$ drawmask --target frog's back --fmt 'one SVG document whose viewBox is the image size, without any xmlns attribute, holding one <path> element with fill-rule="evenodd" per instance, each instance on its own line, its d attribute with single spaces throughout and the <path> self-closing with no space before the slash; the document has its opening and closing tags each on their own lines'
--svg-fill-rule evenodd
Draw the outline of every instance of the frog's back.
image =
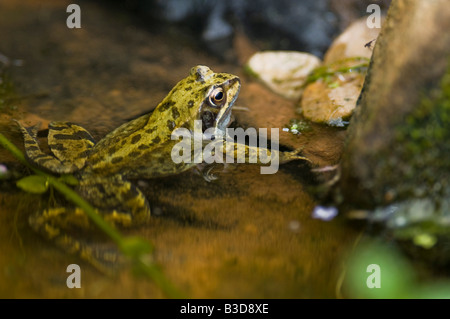
<svg viewBox="0 0 450 319">
<path fill-rule="evenodd" d="M 166 160 L 164 149 L 168 147 L 172 142 L 169 135 L 164 132 L 159 131 L 152 125 L 148 125 L 151 114 L 146 114 L 130 122 L 124 124 L 113 131 L 106 136 L 98 143 L 94 147 L 88 159 L 88 163 L 86 171 L 91 171 L 99 175 L 110 175 L 119 174 L 130 177 L 153 177 L 170 174 L 170 171 L 162 171 L 162 162 Z M 145 168 L 145 174 L 141 171 Z"/>
<path fill-rule="evenodd" d="M 89 157 L 86 170 L 105 175 L 120 174 L 129 177 L 137 177 L 148 178 L 168 175 L 181 172 L 196 164 L 174 163 L 171 158 L 172 147 L 180 141 L 170 139 L 174 129 L 183 127 L 193 131 L 195 120 L 201 120 L 205 123 L 205 118 L 211 122 L 206 122 L 206 127 L 214 126 L 214 121 L 218 119 L 221 111 L 232 104 L 236 97 L 239 90 L 239 81 L 236 76 L 224 73 L 215 73 L 205 66 L 199 66 L 192 68 L 189 76 L 179 82 L 155 109 L 153 113 L 142 116 L 117 128 L 95 145 Z M 211 105 L 211 96 L 217 88 L 220 88 L 223 101 L 226 102 L 229 90 L 228 104 Z"/>
</svg>

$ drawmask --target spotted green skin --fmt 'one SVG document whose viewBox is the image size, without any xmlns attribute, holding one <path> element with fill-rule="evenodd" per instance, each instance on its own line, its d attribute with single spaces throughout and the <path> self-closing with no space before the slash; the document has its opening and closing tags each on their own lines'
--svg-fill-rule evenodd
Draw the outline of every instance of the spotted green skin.
<svg viewBox="0 0 450 319">
<path fill-rule="evenodd" d="M 42 152 L 36 139 L 36 127 L 26 128 L 19 124 L 24 137 L 25 148 L 28 159 L 37 166 L 58 174 L 73 174 L 80 180 L 76 190 L 97 209 L 104 219 L 114 224 L 127 227 L 145 224 L 149 220 L 150 214 L 149 204 L 141 191 L 129 181 L 137 178 L 146 179 L 177 174 L 192 168 L 196 163 L 174 163 L 171 158 L 172 147 L 180 141 L 171 139 L 172 132 L 178 128 L 186 128 L 193 132 L 195 120 L 202 120 L 204 130 L 208 128 L 224 131 L 230 122 L 231 108 L 238 95 L 240 88 L 240 82 L 237 76 L 224 73 L 215 73 L 206 66 L 197 66 L 192 68 L 188 76 L 179 82 L 175 86 L 152 113 L 146 114 L 115 129 L 96 144 L 91 136 L 83 127 L 67 122 L 52 122 L 49 126 L 48 144 L 53 155 Z M 74 229 L 88 229 L 92 227 L 80 208 L 62 207 L 55 207 L 37 213 L 30 217 L 30 224 L 34 229 L 66 250 L 80 255 L 101 270 L 107 269 L 109 264 L 116 262 L 117 254 L 103 253 L 84 241 L 71 235 Z M 218 88 L 223 90 L 224 100 L 219 106 L 211 104 L 211 97 Z M 304 158 L 292 154 L 279 152 L 281 161 L 297 158 Z M 234 147 L 250 155 L 250 146 L 242 148 Z"/>
</svg>

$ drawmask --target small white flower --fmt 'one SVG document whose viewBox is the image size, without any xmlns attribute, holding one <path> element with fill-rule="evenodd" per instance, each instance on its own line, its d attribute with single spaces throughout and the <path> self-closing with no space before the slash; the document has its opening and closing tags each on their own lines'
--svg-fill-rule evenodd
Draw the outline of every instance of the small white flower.
<svg viewBox="0 0 450 319">
<path fill-rule="evenodd" d="M 328 221 L 332 219 L 337 216 L 338 212 L 337 208 L 333 207 L 330 207 L 316 206 L 313 211 L 312 217 L 314 218 L 323 220 Z"/>
<path fill-rule="evenodd" d="M 7 174 L 8 170 L 6 166 L 2 164 L 0 164 L 0 177 L 3 176 L 5 176 Z"/>
</svg>

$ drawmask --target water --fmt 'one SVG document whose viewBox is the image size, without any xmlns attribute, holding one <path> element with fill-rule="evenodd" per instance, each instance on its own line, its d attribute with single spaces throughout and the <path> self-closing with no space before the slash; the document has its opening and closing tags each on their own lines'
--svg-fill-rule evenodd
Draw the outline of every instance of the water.
<svg viewBox="0 0 450 319">
<path fill-rule="evenodd" d="M 153 216 L 148 226 L 126 232 L 147 239 L 155 245 L 154 260 L 177 288 L 193 298 L 333 298 L 341 269 L 341 259 L 359 233 L 340 218 L 327 222 L 311 218 L 317 202 L 305 191 L 309 167 L 302 162 L 292 163 L 273 175 L 261 175 L 259 167 L 241 165 L 227 171 L 216 181 L 209 183 L 193 172 L 143 183 L 141 187 L 152 204 Z M 21 99 L 18 109 L 7 116 L 2 115 L 0 130 L 8 135 L 16 145 L 21 145 L 20 134 L 8 120 L 19 117 L 29 124 L 51 120 L 68 120 L 86 127 L 97 140 L 122 122 L 150 110 L 163 98 L 176 82 L 187 75 L 191 66 L 205 64 L 216 70 L 241 74 L 241 68 L 221 63 L 185 40 L 182 44 L 171 37 L 137 28 L 126 14 L 112 12 L 88 3 L 82 3 L 82 29 L 69 30 L 61 18 L 68 3 L 53 1 L 38 6 L 30 2 L 3 1 L 0 7 L 0 52 L 12 59 L 22 59 L 23 65 L 10 67 Z M 27 223 L 28 216 L 39 207 L 44 207 L 48 198 L 24 194 L 4 186 L 0 195 L 0 297 L 61 298 L 147 298 L 164 297 L 160 289 L 151 282 L 137 278 L 126 269 L 115 278 L 104 275 L 77 257 L 60 250 L 34 233 Z M 66 285 L 68 264 L 80 264 L 82 274 L 81 289 L 69 289 Z M 311 149 L 320 150 L 333 139 L 334 131 L 319 129 L 317 143 L 312 142 Z M 0 150 L 0 162 L 12 163 L 4 150 Z"/>
</svg>

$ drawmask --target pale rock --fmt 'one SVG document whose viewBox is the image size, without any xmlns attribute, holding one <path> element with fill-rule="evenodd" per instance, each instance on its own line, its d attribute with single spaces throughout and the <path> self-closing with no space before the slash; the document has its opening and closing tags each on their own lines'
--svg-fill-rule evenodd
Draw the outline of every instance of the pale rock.
<svg viewBox="0 0 450 319">
<path fill-rule="evenodd" d="M 337 72 L 325 80 L 320 79 L 312 83 L 305 88 L 300 104 L 300 111 L 305 118 L 313 122 L 328 124 L 332 126 L 345 126 L 348 122 L 346 121 L 352 114 L 364 82 L 365 68 L 359 71 L 341 73 Z M 340 64 L 346 67 L 357 66 L 356 61 Z"/>
<path fill-rule="evenodd" d="M 349 122 L 345 120 L 351 117 L 363 85 L 365 76 L 365 67 L 359 68 L 357 72 L 338 72 L 340 68 L 358 67 L 368 62 L 371 57 L 373 48 L 379 33 L 379 29 L 375 28 L 369 28 L 365 17 L 353 23 L 339 36 L 336 39 L 325 54 L 324 63 L 324 67 L 328 67 L 331 72 L 336 71 L 336 73 L 320 79 L 310 84 L 305 88 L 300 105 L 300 110 L 305 118 L 314 122 L 328 124 L 334 126 L 343 126 Z"/>
<path fill-rule="evenodd" d="M 327 51 L 324 58 L 324 64 L 329 64 L 346 58 L 357 57 L 364 57 L 370 59 L 372 54 L 373 48 L 376 42 L 380 29 L 376 28 L 369 28 L 367 25 L 367 16 L 354 22 L 340 35 L 335 39 Z"/>
<path fill-rule="evenodd" d="M 321 64 L 321 60 L 315 56 L 307 53 L 291 51 L 267 51 L 254 54 L 249 60 L 247 64 L 248 71 L 259 79 L 273 91 L 278 94 L 288 99 L 297 100 L 301 97 L 303 91 L 303 87 L 310 72 Z"/>
</svg>

